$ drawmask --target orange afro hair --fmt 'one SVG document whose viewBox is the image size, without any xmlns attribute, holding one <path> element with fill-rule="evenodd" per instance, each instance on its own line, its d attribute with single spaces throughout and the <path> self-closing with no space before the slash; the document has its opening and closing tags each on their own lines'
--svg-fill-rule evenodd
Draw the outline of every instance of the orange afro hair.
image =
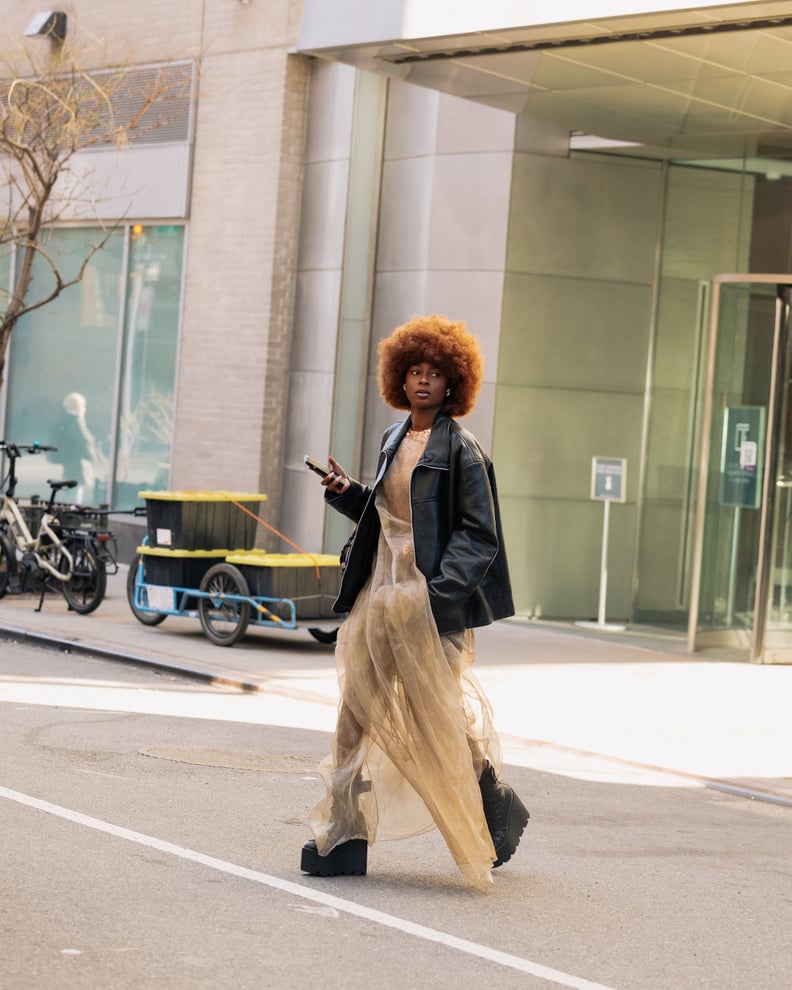
<svg viewBox="0 0 792 990">
<path fill-rule="evenodd" d="M 386 404 L 397 409 L 410 409 L 403 387 L 407 370 L 413 365 L 429 361 L 447 375 L 450 394 L 442 410 L 452 416 L 464 416 L 473 409 L 483 378 L 483 360 L 476 338 L 467 331 L 465 322 L 451 321 L 441 315 L 417 316 L 407 323 L 397 328 L 378 345 L 379 362 L 378 379 L 381 394 Z"/>
</svg>

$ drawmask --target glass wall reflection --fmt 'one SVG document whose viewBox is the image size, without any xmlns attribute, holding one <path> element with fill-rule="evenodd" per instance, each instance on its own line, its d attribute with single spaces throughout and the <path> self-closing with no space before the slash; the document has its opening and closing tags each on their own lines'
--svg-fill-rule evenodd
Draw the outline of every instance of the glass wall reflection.
<svg viewBox="0 0 792 990">
<path fill-rule="evenodd" d="M 110 503 L 116 509 L 130 508 L 138 502 L 137 492 L 146 487 L 167 485 L 172 435 L 172 409 L 179 314 L 184 233 L 182 227 L 130 226 L 111 234 L 103 248 L 92 257 L 81 281 L 63 291 L 56 300 L 22 317 L 13 332 L 7 367 L 7 403 L 4 434 L 7 440 L 58 446 L 58 452 L 19 460 L 17 494 L 46 496 L 48 478 L 75 479 L 78 487 L 68 492 L 69 500 L 82 504 Z M 74 278 L 101 233 L 95 228 L 53 230 L 45 249 L 64 281 Z M 35 262 L 30 299 L 41 298 L 55 282 L 52 268 L 41 256 Z"/>
</svg>

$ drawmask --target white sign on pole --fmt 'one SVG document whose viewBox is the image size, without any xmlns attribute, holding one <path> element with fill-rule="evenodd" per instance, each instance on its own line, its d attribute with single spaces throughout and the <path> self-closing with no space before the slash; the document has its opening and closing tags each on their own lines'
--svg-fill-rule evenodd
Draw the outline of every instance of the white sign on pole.
<svg viewBox="0 0 792 990">
<path fill-rule="evenodd" d="M 614 458 L 592 457 L 591 499 L 596 500 L 626 502 L 626 477 L 627 461 L 623 458 Z"/>
<path fill-rule="evenodd" d="M 607 564 L 609 525 L 609 512 L 611 502 L 626 502 L 626 479 L 627 461 L 623 458 L 592 457 L 591 500 L 599 500 L 604 502 L 604 515 L 601 560 L 599 605 L 597 622 L 577 622 L 579 626 L 621 631 L 625 626 L 606 622 Z"/>
</svg>

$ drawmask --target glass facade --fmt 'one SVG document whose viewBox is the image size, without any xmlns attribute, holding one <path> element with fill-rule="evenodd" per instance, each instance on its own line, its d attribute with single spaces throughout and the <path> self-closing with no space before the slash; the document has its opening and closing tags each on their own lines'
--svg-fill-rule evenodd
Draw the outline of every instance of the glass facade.
<svg viewBox="0 0 792 990">
<path fill-rule="evenodd" d="M 135 501 L 138 490 L 167 488 L 171 454 L 174 389 L 180 307 L 184 229 L 180 226 L 131 227 L 120 361 L 119 403 L 116 417 L 115 464 L 112 504 L 120 506 Z"/>
<path fill-rule="evenodd" d="M 683 632 L 689 625 L 694 579 L 694 553 L 703 421 L 706 411 L 705 383 L 709 346 L 712 277 L 732 273 L 782 273 L 789 270 L 792 223 L 792 179 L 755 172 L 745 163 L 725 160 L 721 167 L 668 166 L 663 214 L 662 249 L 648 398 L 649 413 L 644 456 L 645 472 L 636 565 L 633 621 L 660 625 Z M 709 473 L 697 619 L 699 630 L 752 629 L 761 501 L 738 505 L 722 492 L 725 437 L 738 409 L 757 417 L 756 429 L 766 429 L 758 420 L 767 408 L 775 299 L 775 286 L 736 285 L 721 292 L 721 325 L 715 355 Z"/>
<path fill-rule="evenodd" d="M 172 410 L 178 338 L 184 238 L 183 226 L 129 226 L 112 232 L 101 250 L 93 255 L 81 279 L 48 304 L 22 317 L 13 332 L 7 368 L 6 440 L 55 445 L 59 450 L 40 458 L 25 457 L 18 465 L 19 495 L 47 495 L 47 478 L 73 478 L 79 482 L 71 497 L 82 504 L 109 503 L 122 510 L 136 504 L 138 489 L 167 485 L 172 437 Z M 40 254 L 34 266 L 30 300 L 42 297 L 54 283 L 53 265 L 64 281 L 73 279 L 102 234 L 97 228 L 60 228 L 52 231 L 44 248 L 52 265 Z"/>
</svg>

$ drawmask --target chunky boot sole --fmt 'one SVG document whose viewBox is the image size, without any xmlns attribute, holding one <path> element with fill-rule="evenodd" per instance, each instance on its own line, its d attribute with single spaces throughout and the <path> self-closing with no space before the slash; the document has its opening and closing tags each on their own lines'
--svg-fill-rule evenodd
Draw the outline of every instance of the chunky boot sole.
<svg viewBox="0 0 792 990">
<path fill-rule="evenodd" d="M 343 875 L 364 876 L 367 871 L 367 852 L 368 844 L 365 839 L 354 839 L 339 844 L 326 856 L 319 855 L 315 841 L 310 839 L 303 845 L 301 857 L 301 870 L 310 875 L 328 877 Z"/>
<path fill-rule="evenodd" d="M 507 814 L 507 822 L 506 837 L 496 848 L 496 859 L 493 864 L 493 869 L 510 860 L 516 850 L 529 819 L 529 813 L 524 804 L 509 785 L 504 785 L 509 788 L 511 800 Z"/>
</svg>

